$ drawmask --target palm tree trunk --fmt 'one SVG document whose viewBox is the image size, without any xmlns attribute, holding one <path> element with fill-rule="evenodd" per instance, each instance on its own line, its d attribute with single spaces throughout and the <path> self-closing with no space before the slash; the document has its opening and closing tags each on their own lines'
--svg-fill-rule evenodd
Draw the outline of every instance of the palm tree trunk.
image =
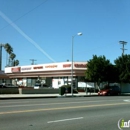
<svg viewBox="0 0 130 130">
<path fill-rule="evenodd" d="M 6 51 L 6 68 L 8 65 L 8 53 Z"/>
<path fill-rule="evenodd" d="M 2 45 L 0 45 L 0 72 L 2 69 Z"/>
</svg>

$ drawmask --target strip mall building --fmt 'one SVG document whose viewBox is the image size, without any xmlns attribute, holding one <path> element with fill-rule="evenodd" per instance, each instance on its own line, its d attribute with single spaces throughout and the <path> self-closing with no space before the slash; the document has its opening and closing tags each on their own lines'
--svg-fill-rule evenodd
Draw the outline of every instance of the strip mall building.
<svg viewBox="0 0 130 130">
<path fill-rule="evenodd" d="M 54 63 L 46 64 L 32 65 L 24 66 L 10 67 L 6 67 L 5 69 L 5 73 L 11 80 L 12 78 L 13 84 L 17 84 L 22 86 L 26 86 L 33 87 L 38 80 L 39 82 L 40 80 L 41 84 L 56 88 L 57 88 L 61 86 L 66 84 L 70 84 L 71 82 L 71 77 L 72 63 L 70 62 L 64 62 L 60 63 Z M 75 86 L 77 86 L 78 82 L 79 81 L 83 80 L 85 75 L 85 72 L 87 68 L 87 65 L 86 67 L 87 62 L 74 62 L 73 65 L 73 81 Z"/>
</svg>

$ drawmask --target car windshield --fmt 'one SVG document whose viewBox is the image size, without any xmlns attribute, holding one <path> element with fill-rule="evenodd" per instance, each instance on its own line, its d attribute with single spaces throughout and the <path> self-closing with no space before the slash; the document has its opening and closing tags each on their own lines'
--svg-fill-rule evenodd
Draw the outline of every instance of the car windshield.
<svg viewBox="0 0 130 130">
<path fill-rule="evenodd" d="M 41 85 L 37 83 L 33 86 L 39 86 Z"/>
</svg>

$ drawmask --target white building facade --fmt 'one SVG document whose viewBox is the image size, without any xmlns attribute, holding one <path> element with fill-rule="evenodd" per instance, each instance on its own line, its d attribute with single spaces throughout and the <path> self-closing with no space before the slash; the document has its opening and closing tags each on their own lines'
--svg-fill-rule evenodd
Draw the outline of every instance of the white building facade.
<svg viewBox="0 0 130 130">
<path fill-rule="evenodd" d="M 14 83 L 20 86 L 22 86 L 33 87 L 37 80 L 41 82 L 41 84 L 45 85 L 45 84 L 50 87 L 57 88 L 58 88 L 63 85 L 70 84 L 71 84 L 71 82 L 72 62 L 63 62 L 59 63 L 54 63 L 46 64 L 30 65 L 24 66 L 6 67 L 5 69 L 5 73 L 12 79 Z M 87 68 L 87 62 L 74 62 L 73 65 L 73 81 L 76 87 L 78 83 L 78 81 L 79 81 L 85 77 L 85 72 Z"/>
</svg>

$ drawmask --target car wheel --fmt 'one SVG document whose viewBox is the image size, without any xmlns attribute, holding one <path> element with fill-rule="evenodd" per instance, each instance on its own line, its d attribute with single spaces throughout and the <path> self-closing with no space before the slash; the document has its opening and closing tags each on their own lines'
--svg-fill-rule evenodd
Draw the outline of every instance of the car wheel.
<svg viewBox="0 0 130 130">
<path fill-rule="evenodd" d="M 112 94 L 108 93 L 107 95 L 110 96 Z"/>
<path fill-rule="evenodd" d="M 119 96 L 120 96 L 120 93 L 116 94 Z"/>
</svg>

